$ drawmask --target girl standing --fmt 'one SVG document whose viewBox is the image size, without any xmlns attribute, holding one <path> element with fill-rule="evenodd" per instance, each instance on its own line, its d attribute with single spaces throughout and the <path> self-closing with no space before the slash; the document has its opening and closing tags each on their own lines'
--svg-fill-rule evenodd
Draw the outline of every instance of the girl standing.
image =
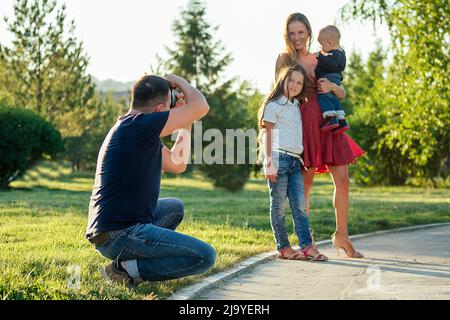
<svg viewBox="0 0 450 320">
<path fill-rule="evenodd" d="M 280 258 L 294 260 L 304 260 L 311 259 L 317 261 L 324 261 L 329 259 L 317 251 L 316 247 L 312 245 L 312 240 L 309 229 L 309 219 L 307 214 L 302 175 L 302 163 L 301 156 L 303 152 L 302 140 L 297 138 L 302 136 L 302 127 L 299 103 L 305 99 L 307 94 L 308 80 L 305 70 L 299 65 L 283 68 L 272 91 L 267 97 L 258 112 L 260 135 L 259 140 L 262 144 L 264 155 L 264 169 L 270 193 L 270 212 L 271 224 Z M 300 252 L 295 251 L 290 245 L 285 225 L 285 218 L 284 205 L 288 197 L 294 223 L 294 228 L 299 240 Z"/>
</svg>

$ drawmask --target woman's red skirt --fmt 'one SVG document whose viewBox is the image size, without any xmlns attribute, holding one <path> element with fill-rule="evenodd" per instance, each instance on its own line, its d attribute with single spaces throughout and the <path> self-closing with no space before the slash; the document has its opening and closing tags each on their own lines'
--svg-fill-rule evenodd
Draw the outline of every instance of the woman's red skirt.
<svg viewBox="0 0 450 320">
<path fill-rule="evenodd" d="M 321 131 L 320 127 L 323 121 L 323 117 L 319 105 L 317 98 L 317 93 L 308 98 L 308 102 L 301 105 L 302 124 L 303 132 L 304 160 L 306 167 L 316 167 L 316 173 L 322 173 L 329 172 L 327 166 L 335 166 L 346 165 L 354 162 L 359 157 L 365 154 L 359 145 L 344 133 L 334 136 L 332 135 L 332 131 Z"/>
</svg>

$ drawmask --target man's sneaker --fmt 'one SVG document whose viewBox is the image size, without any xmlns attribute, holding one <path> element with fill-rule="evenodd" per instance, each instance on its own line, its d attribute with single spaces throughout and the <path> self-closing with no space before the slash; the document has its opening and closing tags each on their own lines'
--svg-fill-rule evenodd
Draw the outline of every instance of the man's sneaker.
<svg viewBox="0 0 450 320">
<path fill-rule="evenodd" d="M 349 126 L 346 120 L 347 119 L 339 119 L 339 127 L 333 130 L 332 132 L 333 136 L 338 135 L 348 130 L 349 130 Z"/>
<path fill-rule="evenodd" d="M 321 126 L 321 130 L 324 131 L 328 131 L 339 127 L 339 124 L 337 119 L 334 115 L 333 117 L 327 117 L 324 122 L 325 123 Z"/>
<path fill-rule="evenodd" d="M 100 271 L 103 277 L 108 281 L 112 283 L 129 286 L 128 285 L 133 285 L 133 279 L 128 275 L 126 271 L 121 271 L 115 263 L 119 263 L 115 260 L 109 264 L 104 267 L 101 268 Z"/>
</svg>

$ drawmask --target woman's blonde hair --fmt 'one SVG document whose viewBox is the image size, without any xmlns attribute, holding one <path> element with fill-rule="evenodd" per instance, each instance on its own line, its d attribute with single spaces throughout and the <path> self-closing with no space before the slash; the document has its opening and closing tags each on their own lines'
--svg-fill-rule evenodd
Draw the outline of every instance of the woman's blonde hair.
<svg viewBox="0 0 450 320">
<path fill-rule="evenodd" d="M 301 103 L 307 102 L 307 98 L 310 87 L 310 81 L 304 68 L 300 64 L 295 64 L 295 65 L 283 67 L 280 71 L 279 75 L 271 91 L 265 98 L 262 104 L 258 110 L 258 115 L 257 113 L 258 121 L 259 133 L 257 141 L 258 141 L 259 147 L 262 145 L 262 135 L 264 127 L 263 124 L 263 118 L 266 107 L 269 102 L 274 101 L 278 99 L 284 95 L 285 85 L 286 80 L 290 78 L 291 74 L 294 72 L 300 72 L 303 76 L 303 85 L 302 89 L 298 95 L 294 97 L 286 97 L 289 99 L 293 98 L 297 99 Z M 261 152 L 263 151 L 259 148 L 259 159 L 261 159 Z"/>
<path fill-rule="evenodd" d="M 289 33 L 288 29 L 290 24 L 294 22 L 300 22 L 304 24 L 309 34 L 308 49 L 308 51 L 310 47 L 312 42 L 312 29 L 309 21 L 305 15 L 301 13 L 291 13 L 287 18 L 285 24 L 284 35 L 286 46 L 286 51 L 290 58 L 292 63 L 297 62 L 297 51 L 293 45 L 292 44 L 289 38 Z"/>
</svg>

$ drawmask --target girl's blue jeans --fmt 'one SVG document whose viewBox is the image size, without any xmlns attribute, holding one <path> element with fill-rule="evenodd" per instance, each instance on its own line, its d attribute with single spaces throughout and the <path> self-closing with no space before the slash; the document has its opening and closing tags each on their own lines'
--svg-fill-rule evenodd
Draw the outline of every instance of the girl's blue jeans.
<svg viewBox="0 0 450 320">
<path fill-rule="evenodd" d="M 309 218 L 306 212 L 306 204 L 304 194 L 304 187 L 301 162 L 298 158 L 283 153 L 273 152 L 273 161 L 278 170 L 277 182 L 273 183 L 268 181 L 270 197 L 270 214 L 271 224 L 278 251 L 291 246 L 288 237 L 285 224 L 285 206 L 286 198 L 288 198 L 292 214 L 295 232 L 299 240 L 300 247 L 304 248 L 312 244 L 309 226 Z"/>
<path fill-rule="evenodd" d="M 184 207 L 182 202 L 177 198 L 158 199 L 154 222 L 150 224 L 137 224 L 125 230 L 119 234 L 110 231 L 111 240 L 105 245 L 96 248 L 102 255 L 112 260 L 116 259 L 120 262 L 124 262 L 126 271 L 136 283 L 143 281 L 159 281 L 179 278 L 202 273 L 212 268 L 216 259 L 216 252 L 209 244 L 192 237 L 174 231 L 181 222 L 184 215 Z"/>
</svg>

